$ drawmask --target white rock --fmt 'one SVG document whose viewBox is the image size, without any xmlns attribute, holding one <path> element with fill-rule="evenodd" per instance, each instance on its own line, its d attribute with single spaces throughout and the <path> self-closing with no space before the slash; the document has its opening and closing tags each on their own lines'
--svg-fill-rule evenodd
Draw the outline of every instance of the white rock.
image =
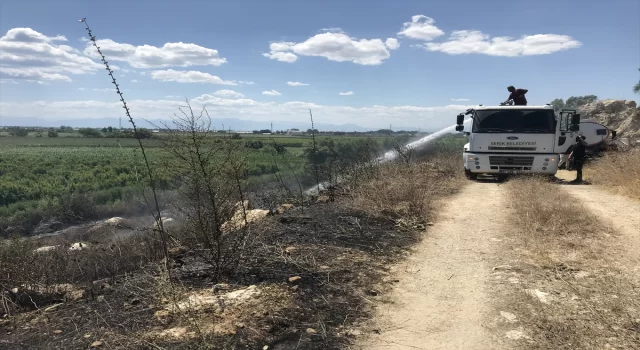
<svg viewBox="0 0 640 350">
<path fill-rule="evenodd" d="M 248 287 L 247 288 L 241 289 L 227 293 L 223 296 L 224 299 L 231 300 L 244 300 L 249 299 L 252 297 L 260 294 L 260 291 L 258 290 L 256 285 L 252 285 Z"/>
<path fill-rule="evenodd" d="M 40 247 L 34 250 L 33 252 L 38 253 L 40 253 L 55 250 L 57 246 L 42 246 L 44 247 Z"/>
<path fill-rule="evenodd" d="M 506 332 L 506 337 L 513 340 L 528 339 L 530 339 L 530 337 L 525 334 L 522 328 L 518 328 L 520 329 L 513 330 Z"/>
<path fill-rule="evenodd" d="M 528 289 L 524 291 L 529 295 L 536 298 L 541 302 L 545 304 L 549 304 L 550 303 L 549 299 L 549 293 L 544 292 L 537 289 L 533 290 L 532 289 Z"/>
<path fill-rule="evenodd" d="M 589 276 L 590 274 L 589 272 L 583 271 L 579 271 L 573 276 L 577 279 L 581 279 Z"/>
<path fill-rule="evenodd" d="M 89 248 L 89 246 L 87 243 L 79 242 L 75 242 L 77 243 L 73 243 L 69 249 L 71 251 L 78 251 L 83 250 Z"/>
<path fill-rule="evenodd" d="M 508 322 L 512 323 L 517 322 L 517 316 L 512 313 L 504 311 L 500 311 L 500 315 L 508 321 Z"/>
<path fill-rule="evenodd" d="M 120 217 L 113 217 L 104 221 L 106 222 L 104 223 L 111 225 L 118 225 L 122 224 L 125 220 L 124 218 Z"/>
</svg>

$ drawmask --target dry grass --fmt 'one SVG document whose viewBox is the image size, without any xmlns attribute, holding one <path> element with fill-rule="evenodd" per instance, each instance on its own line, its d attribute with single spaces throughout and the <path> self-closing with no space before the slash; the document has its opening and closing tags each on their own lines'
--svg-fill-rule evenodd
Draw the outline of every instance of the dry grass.
<svg viewBox="0 0 640 350">
<path fill-rule="evenodd" d="M 640 349 L 640 292 L 637 277 L 630 275 L 621 262 L 616 260 L 616 252 L 623 251 L 612 238 L 615 234 L 612 229 L 603 224 L 583 206 L 554 185 L 539 179 L 519 179 L 508 183 L 512 206 L 510 221 L 513 231 L 509 239 L 512 246 L 508 258 L 512 260 L 512 268 L 524 289 L 512 288 L 510 300 L 503 300 L 501 307 L 517 315 L 527 335 L 531 337 L 529 347 L 539 349 Z M 526 294 L 526 290 L 537 290 L 548 294 L 546 303 Z"/>
<path fill-rule="evenodd" d="M 585 178 L 593 182 L 594 184 L 601 185 L 616 193 L 640 200 L 640 149 L 636 148 L 626 152 L 614 153 L 608 153 L 603 157 L 585 167 Z"/>
<path fill-rule="evenodd" d="M 53 303 L 66 301 L 73 292 L 88 296 L 93 290 L 92 282 L 139 270 L 144 266 L 159 259 L 162 255 L 160 245 L 152 233 L 139 233 L 126 237 L 110 236 L 101 240 L 94 239 L 89 242 L 74 240 L 83 234 L 60 235 L 44 241 L 51 243 L 50 250 L 40 252 L 35 249 L 43 245 L 33 239 L 16 238 L 0 241 L 0 311 L 0 315 L 12 315 L 25 311 L 43 308 Z M 78 241 L 83 243 L 82 249 L 71 250 L 72 245 L 79 249 Z"/>
<path fill-rule="evenodd" d="M 461 168 L 458 154 L 450 152 L 438 152 L 420 161 L 411 163 L 397 162 L 385 164 L 379 167 L 370 179 L 356 188 L 353 194 L 353 206 L 373 216 L 382 216 L 396 221 L 400 226 L 404 223 L 423 224 L 430 221 L 436 201 L 457 191 L 465 182 Z"/>
</svg>

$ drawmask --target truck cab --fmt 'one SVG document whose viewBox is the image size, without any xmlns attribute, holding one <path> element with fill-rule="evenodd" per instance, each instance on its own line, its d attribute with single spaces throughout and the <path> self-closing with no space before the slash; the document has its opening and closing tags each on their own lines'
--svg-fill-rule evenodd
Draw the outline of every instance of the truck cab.
<svg viewBox="0 0 640 350">
<path fill-rule="evenodd" d="M 563 110 L 557 114 L 550 105 L 543 106 L 478 106 L 458 115 L 456 131 L 464 132 L 465 117 L 470 116 L 470 131 L 465 132 L 470 141 L 464 146 L 463 161 L 466 177 L 474 179 L 479 175 L 492 175 L 500 177 L 517 173 L 555 175 L 558 169 L 559 154 L 564 153 L 574 143 L 580 127 L 580 115 L 574 110 Z"/>
</svg>

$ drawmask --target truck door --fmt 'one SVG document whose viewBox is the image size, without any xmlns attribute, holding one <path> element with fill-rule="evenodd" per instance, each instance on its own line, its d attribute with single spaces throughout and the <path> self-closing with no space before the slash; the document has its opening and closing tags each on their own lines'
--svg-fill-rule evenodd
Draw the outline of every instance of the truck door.
<svg viewBox="0 0 640 350">
<path fill-rule="evenodd" d="M 559 114 L 559 129 L 558 146 L 561 146 L 565 144 L 567 140 L 567 137 L 572 137 L 572 126 L 571 128 L 573 116 L 576 114 L 576 110 L 562 110 Z"/>
</svg>

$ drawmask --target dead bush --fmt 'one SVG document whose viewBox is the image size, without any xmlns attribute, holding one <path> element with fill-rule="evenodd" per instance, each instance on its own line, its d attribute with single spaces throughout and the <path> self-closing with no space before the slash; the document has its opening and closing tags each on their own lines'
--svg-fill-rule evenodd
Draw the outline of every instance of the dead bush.
<svg viewBox="0 0 640 350">
<path fill-rule="evenodd" d="M 188 247 L 212 267 L 216 279 L 231 273 L 236 267 L 242 255 L 251 231 L 247 229 L 237 230 L 232 233 L 223 231 L 223 224 L 228 221 L 235 215 L 241 215 L 246 225 L 248 207 L 246 199 L 246 192 L 248 172 L 246 150 L 235 140 L 229 137 L 216 138 L 215 143 L 212 137 L 213 132 L 211 119 L 205 109 L 196 115 L 187 101 L 186 110 L 180 110 L 181 114 L 175 116 L 171 126 L 166 126 L 167 137 L 163 142 L 163 148 L 171 156 L 166 158 L 166 169 L 173 173 L 173 177 L 181 180 L 176 189 L 179 198 L 172 204 L 184 219 L 184 228 L 170 233 L 175 240 Z"/>
<path fill-rule="evenodd" d="M 392 162 L 380 165 L 371 176 L 353 191 L 353 205 L 371 215 L 380 215 L 396 221 L 401 218 L 422 222 L 429 219 L 430 211 L 437 200 L 456 191 L 464 182 L 458 153 L 450 152 L 436 152 L 421 160 L 410 163 L 403 161 Z"/>
</svg>

